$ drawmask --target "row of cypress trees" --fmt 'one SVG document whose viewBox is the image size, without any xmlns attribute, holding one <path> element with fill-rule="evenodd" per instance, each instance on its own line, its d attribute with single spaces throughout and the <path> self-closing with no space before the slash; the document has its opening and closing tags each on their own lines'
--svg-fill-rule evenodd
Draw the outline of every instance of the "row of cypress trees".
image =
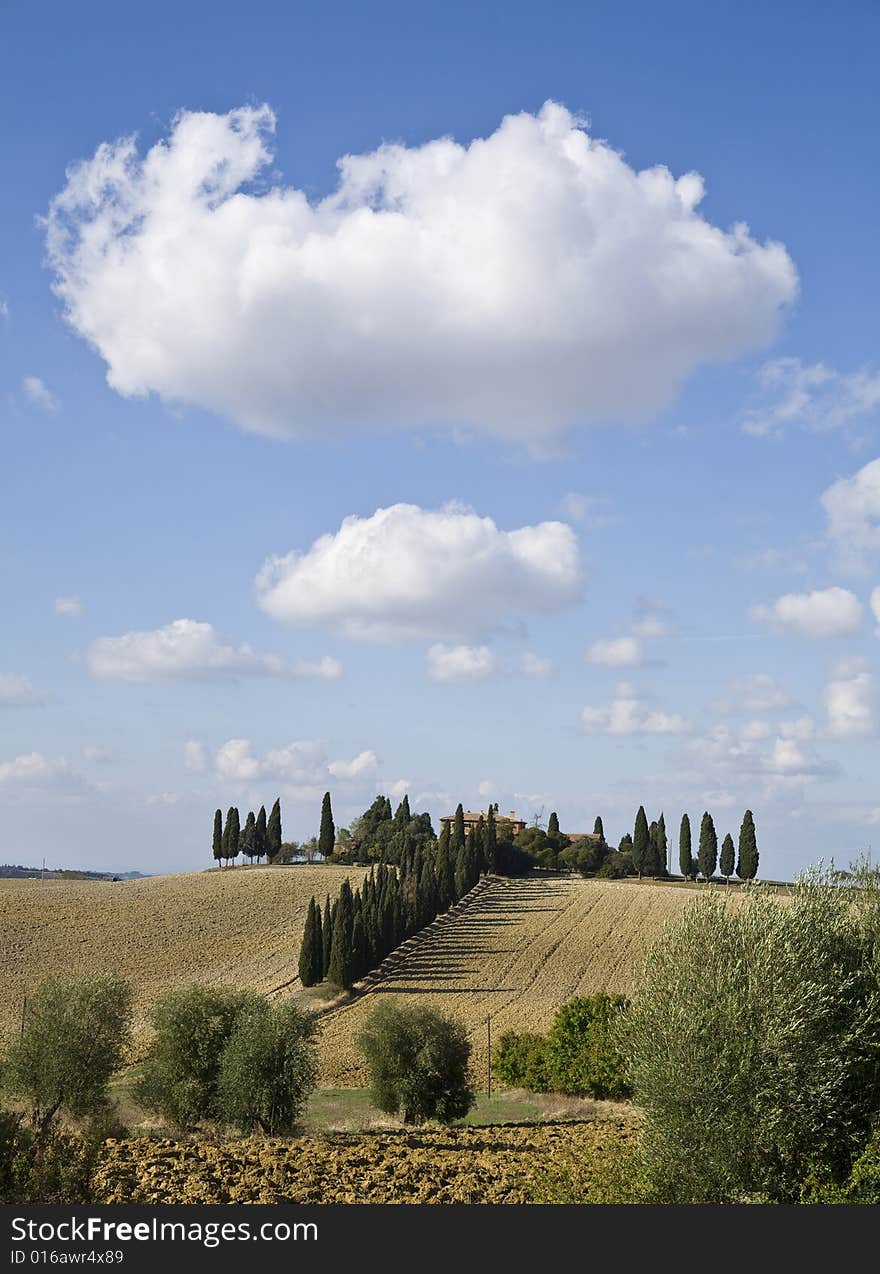
<svg viewBox="0 0 880 1274">
<path fill-rule="evenodd" d="M 217 809 L 214 816 L 212 849 L 214 858 L 220 866 L 222 861 L 233 862 L 240 853 L 251 861 L 255 859 L 259 862 L 262 857 L 272 860 L 281 850 L 282 838 L 280 798 L 276 800 L 268 817 L 262 805 L 258 814 L 249 811 L 243 829 L 237 807 L 229 808 L 224 826 L 221 809 Z"/>
<path fill-rule="evenodd" d="M 719 862 L 718 841 L 713 819 L 708 812 L 704 812 L 701 822 L 697 857 L 693 859 L 690 821 L 686 812 L 682 817 L 679 839 L 679 866 L 681 874 L 688 880 L 698 871 L 708 882 L 718 869 L 722 877 L 729 881 L 734 872 L 743 881 L 753 880 L 757 875 L 759 858 L 753 814 L 750 810 L 746 810 L 740 827 L 738 847 L 738 853 L 730 833 L 726 834 L 722 843 Z"/>
<path fill-rule="evenodd" d="M 491 848 L 491 833 L 473 827 L 465 837 L 462 818 L 457 828 L 446 825 L 433 851 L 424 852 L 420 846 L 405 849 L 402 863 L 397 869 L 380 862 L 354 892 L 348 879 L 344 880 L 338 897 L 332 906 L 328 894 L 323 911 L 314 896 L 310 899 L 299 957 L 298 972 L 304 987 L 326 980 L 345 990 L 382 962 L 393 949 L 463 897 L 489 868 L 487 846 Z"/>
</svg>

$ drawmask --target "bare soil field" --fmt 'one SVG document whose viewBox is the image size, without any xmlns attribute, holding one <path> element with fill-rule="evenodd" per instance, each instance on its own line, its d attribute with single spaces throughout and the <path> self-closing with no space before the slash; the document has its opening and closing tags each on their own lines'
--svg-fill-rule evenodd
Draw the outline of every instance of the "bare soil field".
<svg viewBox="0 0 880 1274">
<path fill-rule="evenodd" d="M 647 951 L 667 923 L 701 895 L 701 891 L 650 883 L 603 881 L 569 877 L 523 879 L 495 879 L 480 886 L 459 905 L 395 952 L 383 968 L 384 976 L 351 1003 L 328 1011 L 320 1021 L 320 1082 L 325 1085 L 356 1086 L 369 1082 L 356 1048 L 356 1036 L 379 995 L 412 996 L 465 1021 L 471 1038 L 474 1078 L 485 1081 L 487 1058 L 486 1016 L 490 1014 L 494 1039 L 507 1030 L 546 1031 L 558 1007 L 572 996 L 602 991 L 628 993 Z"/>
<path fill-rule="evenodd" d="M 114 972 L 131 981 L 135 989 L 136 1034 L 153 1000 L 167 988 L 196 981 L 250 987 L 267 994 L 283 987 L 299 986 L 296 968 L 308 902 L 313 893 L 322 900 L 327 892 L 334 896 L 347 876 L 355 888 L 365 873 L 360 867 L 242 867 L 121 881 L 0 879 L 0 951 L 3 973 L 0 995 L 0 1041 L 19 1028 L 23 995 L 47 975 L 74 977 L 96 972 Z"/>
</svg>

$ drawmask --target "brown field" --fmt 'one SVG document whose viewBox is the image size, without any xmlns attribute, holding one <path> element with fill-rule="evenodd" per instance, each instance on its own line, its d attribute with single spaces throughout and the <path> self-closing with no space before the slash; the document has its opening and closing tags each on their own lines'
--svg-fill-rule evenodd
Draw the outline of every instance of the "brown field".
<svg viewBox="0 0 880 1274">
<path fill-rule="evenodd" d="M 122 881 L 0 879 L 0 951 L 4 973 L 0 993 L 0 1040 L 18 1028 L 23 995 L 49 974 L 70 978 L 96 972 L 114 972 L 131 981 L 135 989 L 135 1025 L 142 1028 L 150 1003 L 167 988 L 191 982 L 230 983 L 268 993 L 294 981 L 305 915 L 310 896 L 335 895 L 347 875 L 356 887 L 365 872 L 357 867 L 243 867 Z"/>
<path fill-rule="evenodd" d="M 321 1084 L 358 1087 L 369 1082 L 354 1042 L 366 1016 L 380 995 L 411 996 L 464 1020 L 472 1037 L 474 1079 L 484 1081 L 487 1061 L 486 1016 L 491 1013 L 494 1039 L 506 1030 L 545 1031 L 550 1025 L 556 1009 L 571 996 L 602 991 L 628 993 L 647 951 L 666 923 L 703 894 L 701 890 L 651 883 L 603 881 L 571 877 L 494 880 L 481 885 L 463 903 L 406 944 L 390 960 L 387 975 L 351 1003 L 326 1013 L 320 1025 Z"/>
<path fill-rule="evenodd" d="M 107 1142 L 98 1171 L 96 1203 L 163 1203 L 516 1203 L 528 1201 L 531 1175 L 553 1163 L 557 1156 L 577 1155 L 582 1174 L 600 1163 L 610 1147 L 627 1143 L 637 1134 L 633 1120 L 617 1119 L 575 1124 L 546 1124 L 534 1126 L 427 1128 L 404 1131 L 277 1139 L 257 1137 L 233 1141 L 187 1140 L 139 1138 Z"/>
</svg>

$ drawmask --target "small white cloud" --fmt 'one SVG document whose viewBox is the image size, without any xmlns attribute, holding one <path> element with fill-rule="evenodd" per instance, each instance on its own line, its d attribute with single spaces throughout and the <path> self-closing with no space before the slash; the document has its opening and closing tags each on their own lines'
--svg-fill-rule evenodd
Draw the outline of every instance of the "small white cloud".
<svg viewBox="0 0 880 1274">
<path fill-rule="evenodd" d="M 18 786 L 26 788 L 35 787 L 43 788 L 72 780 L 76 777 L 66 759 L 62 757 L 52 758 L 36 751 L 26 754 L 21 754 L 7 761 L 0 761 L 0 785 Z"/>
<path fill-rule="evenodd" d="M 769 605 L 759 605 L 752 608 L 750 617 L 757 622 L 767 622 L 779 631 L 786 631 L 811 638 L 826 638 L 850 634 L 860 626 L 862 614 L 862 604 L 852 591 L 836 586 L 803 594 L 786 594 Z"/>
<path fill-rule="evenodd" d="M 597 496 L 576 492 L 570 492 L 562 497 L 559 506 L 561 512 L 568 520 L 580 523 L 591 528 L 606 526 L 615 520 L 608 511 L 611 505 L 610 499 L 605 496 Z"/>
<path fill-rule="evenodd" d="M 377 770 L 379 762 L 375 753 L 371 750 L 366 750 L 349 760 L 340 759 L 330 762 L 327 767 L 330 774 L 335 778 L 343 780 L 353 780 L 373 773 Z"/>
<path fill-rule="evenodd" d="M 46 696 L 43 692 L 37 691 L 26 677 L 10 674 L 0 673 L 0 707 L 16 707 L 40 704 L 46 702 Z"/>
<path fill-rule="evenodd" d="M 667 637 L 673 632 L 673 627 L 668 621 L 658 616 L 649 615 L 644 618 L 633 623 L 632 631 L 636 636 L 648 639 Z"/>
<path fill-rule="evenodd" d="M 795 701 L 781 682 L 769 674 L 759 673 L 733 680 L 728 683 L 726 689 L 729 697 L 715 705 L 717 711 L 725 715 L 735 715 L 743 712 L 758 713 L 765 713 L 788 707 Z"/>
<path fill-rule="evenodd" d="M 544 679 L 551 677 L 556 670 L 556 666 L 552 660 L 541 657 L 532 652 L 525 652 L 521 658 L 520 664 L 522 672 L 529 678 Z"/>
<path fill-rule="evenodd" d="M 10 320 L 11 314 L 9 306 L 5 299 L 0 298 L 0 320 L 5 321 L 3 322 Z"/>
<path fill-rule="evenodd" d="M 80 616 L 83 612 L 83 605 L 79 597 L 75 596 L 59 597 L 55 599 L 54 606 L 55 612 L 60 615 L 73 617 Z"/>
<path fill-rule="evenodd" d="M 424 637 L 474 636 L 489 631 L 513 616 L 554 611 L 581 600 L 584 584 L 577 541 L 570 527 L 555 521 L 505 532 L 492 521 L 454 503 L 432 512 L 410 504 L 398 504 L 367 517 L 347 516 L 337 533 L 321 536 L 306 553 L 294 552 L 267 560 L 257 578 L 258 603 L 274 618 L 300 625 L 324 624 L 348 638 L 387 641 Z"/>
<path fill-rule="evenodd" d="M 782 738 L 806 741 L 815 738 L 817 732 L 815 720 L 807 714 L 798 718 L 779 722 L 779 733 Z"/>
<path fill-rule="evenodd" d="M 291 675 L 297 679 L 337 680 L 343 675 L 343 666 L 339 660 L 329 656 L 325 656 L 318 661 L 295 660 L 291 666 Z"/>
<path fill-rule="evenodd" d="M 822 493 L 821 502 L 826 513 L 828 536 L 845 563 L 856 568 L 860 567 L 865 554 L 880 552 L 880 457 L 866 464 L 851 477 L 838 479 Z"/>
<path fill-rule="evenodd" d="M 84 759 L 89 762 L 95 764 L 105 764 L 113 761 L 113 756 L 111 752 L 97 745 L 88 744 L 84 746 L 82 751 Z"/>
<path fill-rule="evenodd" d="M 585 657 L 588 662 L 599 666 L 616 667 L 639 666 L 643 661 L 642 643 L 635 637 L 624 636 L 619 638 L 596 640 L 588 647 Z"/>
<path fill-rule="evenodd" d="M 407 795 L 411 788 L 411 782 L 405 778 L 390 782 L 382 782 L 376 786 L 380 789 L 392 799 L 396 801 L 401 801 L 405 795 Z"/>
<path fill-rule="evenodd" d="M 799 425 L 817 433 L 841 428 L 875 411 L 880 404 L 880 372 L 861 371 L 851 374 L 843 374 L 820 363 L 805 366 L 799 358 L 790 357 L 774 360 L 763 365 L 758 374 L 762 401 L 748 413 L 743 423 L 744 431 L 756 436 L 778 435 L 791 425 Z"/>
<path fill-rule="evenodd" d="M 426 662 L 428 676 L 432 681 L 444 683 L 481 680 L 493 674 L 498 668 L 497 656 L 486 646 L 473 647 L 465 645 L 449 646 L 438 643 L 428 649 Z"/>
<path fill-rule="evenodd" d="M 173 807 L 180 803 L 184 798 L 184 794 L 179 792 L 171 791 L 164 791 L 146 796 L 145 804 L 150 807 Z"/>
<path fill-rule="evenodd" d="M 22 390 L 29 402 L 42 410 L 53 413 L 59 409 L 60 403 L 56 397 L 39 377 L 33 376 L 25 376 L 22 381 Z"/>
<path fill-rule="evenodd" d="M 873 614 L 879 625 L 880 625 L 880 586 L 876 586 L 872 591 L 870 599 L 870 604 Z M 876 630 L 876 635 L 880 636 L 880 627 Z"/>
<path fill-rule="evenodd" d="M 187 770 L 194 772 L 203 772 L 207 767 L 207 759 L 205 747 L 200 741 L 190 740 L 185 743 L 184 750 L 184 763 Z"/>
<path fill-rule="evenodd" d="M 373 751 L 366 749 L 350 760 L 340 759 L 328 762 L 323 744 L 315 740 L 298 740 L 278 749 L 271 750 L 260 757 L 253 755 L 249 739 L 229 739 L 217 752 L 214 759 L 216 773 L 224 780 L 246 783 L 271 782 L 282 785 L 282 794 L 296 800 L 319 800 L 332 783 L 349 783 L 358 788 L 374 777 L 378 766 L 378 759 Z"/>
<path fill-rule="evenodd" d="M 877 696 L 875 682 L 865 659 L 852 658 L 838 661 L 824 693 L 829 733 L 838 738 L 868 737 L 876 734 L 877 714 Z"/>
<path fill-rule="evenodd" d="M 493 780 L 489 779 L 485 779 L 479 783 L 478 788 L 479 795 L 482 797 L 487 798 L 495 794 L 496 786 Z"/>
<path fill-rule="evenodd" d="M 93 642 L 88 651 L 88 664 L 91 675 L 98 679 L 140 683 L 185 680 L 236 678 L 241 676 L 302 677 L 334 678 L 341 674 L 341 665 L 328 657 L 316 664 L 300 661 L 290 664 L 276 655 L 256 655 L 247 643 L 234 647 L 223 642 L 209 623 L 180 619 L 156 630 L 133 632 L 117 637 L 102 637 Z"/>
<path fill-rule="evenodd" d="M 635 686 L 627 682 L 622 682 L 617 685 L 615 699 L 607 706 L 584 706 L 581 715 L 582 723 L 587 733 L 605 733 L 615 735 L 653 734 L 683 734 L 691 729 L 690 722 L 681 715 L 652 711 L 646 707 Z"/>
</svg>

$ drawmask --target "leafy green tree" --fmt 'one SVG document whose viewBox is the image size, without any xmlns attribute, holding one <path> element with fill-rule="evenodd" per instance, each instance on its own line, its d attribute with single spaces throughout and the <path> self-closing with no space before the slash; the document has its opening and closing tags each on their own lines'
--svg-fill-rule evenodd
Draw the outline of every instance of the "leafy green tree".
<svg viewBox="0 0 880 1274">
<path fill-rule="evenodd" d="M 728 832 L 723 839 L 720 855 L 720 873 L 729 885 L 729 877 L 734 873 L 735 851 L 734 843 L 731 835 Z"/>
<path fill-rule="evenodd" d="M 282 838 L 281 806 L 279 797 L 273 804 L 267 823 L 267 855 L 269 860 L 273 860 L 281 854 Z"/>
<path fill-rule="evenodd" d="M 597 816 L 594 823 L 594 835 L 599 837 L 602 842 L 605 842 L 604 828 L 601 816 Z"/>
<path fill-rule="evenodd" d="M 347 878 L 342 882 L 333 920 L 333 927 L 328 977 L 330 982 L 337 988 L 346 990 L 350 989 L 354 982 L 352 952 L 353 924 L 353 897 L 350 884 Z"/>
<path fill-rule="evenodd" d="M 21 1034 L 8 1046 L 2 1078 L 5 1091 L 27 1103 L 34 1128 L 46 1131 L 61 1109 L 73 1117 L 93 1116 L 106 1107 L 109 1079 L 120 1066 L 127 1041 L 131 1011 L 131 987 L 114 975 L 102 975 L 73 980 L 45 979 L 27 1003 Z"/>
<path fill-rule="evenodd" d="M 739 849 L 736 873 L 742 880 L 747 881 L 753 880 L 757 875 L 759 859 L 754 822 L 752 812 L 748 809 L 744 815 L 739 835 Z"/>
<path fill-rule="evenodd" d="M 315 985 L 323 979 L 323 949 L 320 914 L 320 910 L 313 896 L 309 903 L 299 957 L 298 968 L 299 976 L 303 986 L 307 987 Z"/>
<path fill-rule="evenodd" d="M 688 813 L 683 813 L 681 821 L 679 839 L 679 870 L 686 880 L 692 876 L 692 854 L 691 831 Z"/>
<path fill-rule="evenodd" d="M 640 806 L 637 812 L 635 823 L 631 850 L 633 865 L 640 878 L 645 870 L 650 867 L 650 844 L 649 829 L 644 807 Z"/>
<path fill-rule="evenodd" d="M 547 1041 L 546 1056 L 547 1074 L 552 1091 L 615 1100 L 629 1097 L 630 1091 L 626 1068 L 616 1036 L 618 1021 L 627 1004 L 625 997 L 600 993 L 589 997 L 577 997 L 564 1003 L 557 1012 Z"/>
<path fill-rule="evenodd" d="M 316 1082 L 318 1071 L 312 1017 L 299 1011 L 290 1000 L 273 1006 L 261 998 L 239 1013 L 220 1057 L 217 1091 L 218 1117 L 246 1134 L 258 1128 L 263 1134 L 275 1136 L 293 1133 Z"/>
<path fill-rule="evenodd" d="M 707 882 L 713 877 L 717 864 L 717 835 L 712 818 L 708 811 L 702 815 L 698 852 L 698 859 L 699 871 Z"/>
<path fill-rule="evenodd" d="M 154 1035 L 142 1064 L 141 1073 L 134 1087 L 135 1098 L 145 1109 L 158 1113 L 179 1127 L 188 1129 L 201 1121 L 221 1118 L 217 1090 L 222 1053 L 240 1014 L 261 1001 L 255 992 L 230 988 L 193 985 L 168 991 L 156 1002 L 151 1017 Z"/>
<path fill-rule="evenodd" d="M 252 862 L 255 855 L 255 816 L 252 811 L 247 814 L 246 822 L 241 834 L 240 844 L 242 855 L 248 858 Z"/>
<path fill-rule="evenodd" d="M 261 806 L 255 822 L 254 847 L 254 852 L 258 862 L 263 857 L 268 855 L 267 820 L 265 807 Z"/>
<path fill-rule="evenodd" d="M 325 860 L 333 853 L 336 837 L 335 827 L 332 815 L 330 792 L 326 792 L 323 797 L 318 844 L 318 851 Z"/>
<path fill-rule="evenodd" d="M 417 1125 L 430 1120 L 449 1123 L 466 1115 L 474 1104 L 475 1096 L 467 1074 L 471 1047 L 465 1026 L 426 1006 L 384 1000 L 372 1011 L 358 1039 L 358 1046 L 368 1065 L 371 1083 L 371 1098 L 376 1107 L 388 1114 L 401 1115 L 405 1123 Z"/>
<path fill-rule="evenodd" d="M 213 832 L 213 848 L 212 846 L 213 857 L 220 868 L 223 856 L 223 832 L 222 813 L 220 809 L 216 809 L 214 817 Z"/>
<path fill-rule="evenodd" d="M 545 1036 L 534 1033 L 520 1033 L 509 1031 L 501 1035 L 493 1049 L 492 1058 L 492 1071 L 502 1083 L 510 1087 L 527 1089 L 532 1092 L 547 1092 L 551 1090 L 551 1083 L 548 1072 L 547 1059 L 547 1040 Z"/>
</svg>

